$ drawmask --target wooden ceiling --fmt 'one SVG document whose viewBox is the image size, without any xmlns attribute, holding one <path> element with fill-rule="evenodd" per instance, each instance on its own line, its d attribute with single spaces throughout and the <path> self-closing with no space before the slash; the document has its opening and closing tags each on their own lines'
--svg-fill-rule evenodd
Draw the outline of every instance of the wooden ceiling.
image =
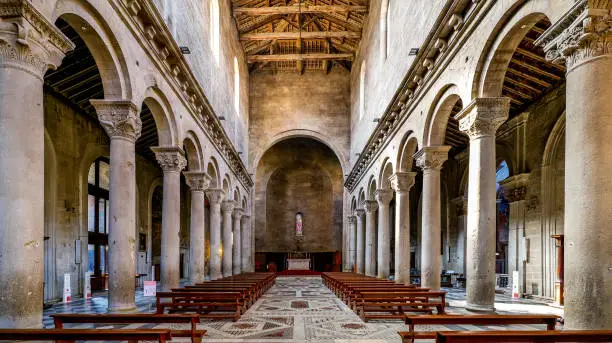
<svg viewBox="0 0 612 343">
<path fill-rule="evenodd" d="M 368 13 L 368 0 L 232 0 L 233 12 L 238 28 L 240 39 L 247 58 L 250 71 L 259 70 L 288 71 L 302 73 L 306 71 L 321 71 L 328 72 L 334 64 L 350 70 L 361 39 L 362 29 Z"/>
</svg>

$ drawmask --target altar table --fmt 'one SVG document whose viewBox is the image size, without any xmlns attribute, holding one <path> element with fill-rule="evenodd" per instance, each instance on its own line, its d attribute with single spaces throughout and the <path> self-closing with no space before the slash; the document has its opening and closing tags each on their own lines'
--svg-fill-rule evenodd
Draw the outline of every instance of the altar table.
<svg viewBox="0 0 612 343">
<path fill-rule="evenodd" d="M 288 259 L 288 270 L 310 270 L 310 260 L 308 259 Z"/>
</svg>

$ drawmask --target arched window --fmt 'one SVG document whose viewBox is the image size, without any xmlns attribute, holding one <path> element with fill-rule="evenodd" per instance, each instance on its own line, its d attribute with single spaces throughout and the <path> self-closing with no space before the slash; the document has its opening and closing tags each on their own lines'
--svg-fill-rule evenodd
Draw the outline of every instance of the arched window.
<svg viewBox="0 0 612 343">
<path fill-rule="evenodd" d="M 365 88 L 366 66 L 366 61 L 364 60 L 361 65 L 360 73 L 359 98 L 359 119 L 361 120 L 363 117 L 365 113 Z"/>
<path fill-rule="evenodd" d="M 93 275 L 98 277 L 106 273 L 107 249 L 108 244 L 109 204 L 110 168 L 108 159 L 104 158 L 99 158 L 91 165 L 88 175 L 88 270 Z"/>
<path fill-rule="evenodd" d="M 237 116 L 238 117 L 240 117 L 240 73 L 238 61 L 237 57 L 234 57 L 234 105 Z"/>
<path fill-rule="evenodd" d="M 389 19 L 390 15 L 389 6 L 389 0 L 383 0 L 381 3 L 381 9 L 379 21 L 380 21 L 380 42 L 381 54 L 383 57 L 383 59 L 386 59 L 388 55 L 389 35 Z"/>
<path fill-rule="evenodd" d="M 219 61 L 220 45 L 220 33 L 219 10 L 219 4 L 218 0 L 210 0 L 210 44 L 214 59 L 218 66 Z"/>
</svg>

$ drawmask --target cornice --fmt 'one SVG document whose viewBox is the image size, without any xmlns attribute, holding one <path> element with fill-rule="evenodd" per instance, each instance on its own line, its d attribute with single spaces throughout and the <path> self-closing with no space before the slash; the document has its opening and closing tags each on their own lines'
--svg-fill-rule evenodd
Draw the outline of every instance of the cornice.
<svg viewBox="0 0 612 343">
<path fill-rule="evenodd" d="M 345 180 L 344 186 L 352 193 L 367 171 L 376 160 L 376 158 L 407 119 L 413 108 L 419 103 L 420 99 L 429 87 L 436 74 L 445 68 L 444 62 L 450 56 L 456 53 L 456 49 L 461 39 L 482 12 L 486 4 L 492 5 L 494 0 L 448 0 L 447 4 L 432 28 L 410 68 L 387 108 L 382 115 L 378 125 L 374 130 L 350 173 Z"/>
<path fill-rule="evenodd" d="M 253 181 L 247 169 L 216 115 L 204 92 L 164 22 L 159 12 L 151 0 L 109 0 L 115 7 L 125 23 L 132 31 L 143 48 L 151 57 L 164 77 L 168 80 L 195 120 L 223 158 L 247 191 L 253 187 Z"/>
</svg>

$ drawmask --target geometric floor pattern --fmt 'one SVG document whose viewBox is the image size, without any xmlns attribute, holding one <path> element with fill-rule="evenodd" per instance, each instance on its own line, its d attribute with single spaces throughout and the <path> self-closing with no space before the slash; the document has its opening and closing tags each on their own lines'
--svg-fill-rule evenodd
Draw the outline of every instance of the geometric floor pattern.
<svg viewBox="0 0 612 343">
<path fill-rule="evenodd" d="M 198 325 L 198 329 L 208 330 L 203 342 L 262 342 L 295 343 L 299 342 L 336 343 L 349 342 L 353 343 L 402 342 L 397 332 L 408 328 L 400 321 L 374 321 L 365 323 L 327 288 L 323 285 L 320 277 L 305 276 L 307 277 L 277 277 L 275 285 L 254 304 L 237 322 L 225 321 L 204 321 Z M 107 304 L 105 296 L 95 296 L 87 301 L 77 300 L 65 305 L 59 304 L 45 311 L 44 327 L 54 327 L 49 314 L 65 312 L 76 313 L 105 313 Z M 502 306 L 508 302 L 508 306 L 520 305 L 518 310 L 511 308 L 500 313 L 532 312 L 539 313 L 557 313 L 561 311 L 537 302 L 522 301 L 521 303 L 498 296 L 496 300 L 496 307 Z M 519 325 L 504 327 L 478 327 L 470 325 L 454 326 L 417 327 L 418 330 L 464 330 L 543 329 L 543 326 Z M 466 296 L 460 291 L 445 289 L 448 293 L 448 313 L 467 313 L 460 305 Z M 137 292 L 137 302 L 138 312 L 154 312 L 154 299 L 143 297 L 141 292 Z M 181 328 L 181 325 L 161 325 L 133 324 L 128 328 L 159 328 L 166 327 Z M 90 324 L 66 326 L 76 328 L 92 328 Z M 106 325 L 105 328 L 126 326 L 117 325 L 111 326 Z M 188 339 L 175 339 L 175 341 L 188 341 Z"/>
</svg>

